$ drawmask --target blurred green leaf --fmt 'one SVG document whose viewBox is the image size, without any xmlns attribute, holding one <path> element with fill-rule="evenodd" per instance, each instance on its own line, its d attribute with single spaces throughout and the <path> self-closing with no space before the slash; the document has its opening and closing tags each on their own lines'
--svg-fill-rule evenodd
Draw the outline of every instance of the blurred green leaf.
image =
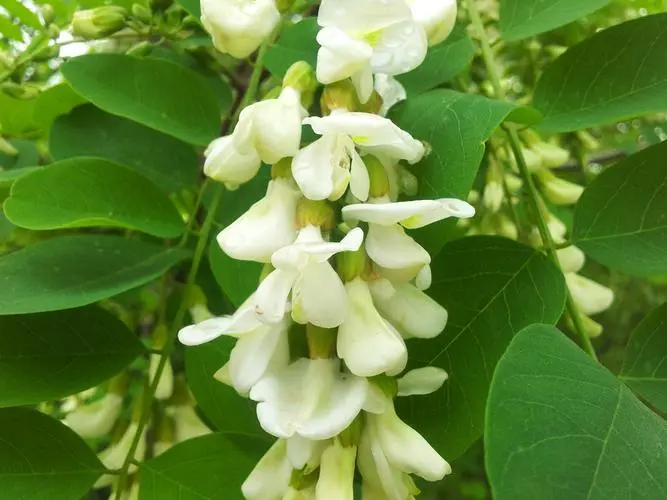
<svg viewBox="0 0 667 500">
<path fill-rule="evenodd" d="M 575 212 L 572 238 L 574 243 L 588 255 L 602 264 L 631 275 L 645 276 L 667 274 L 667 177 L 665 166 L 665 158 L 667 154 L 667 141 L 638 153 L 605 170 L 584 192 L 577 205 Z"/>
<path fill-rule="evenodd" d="M 503 238 L 482 236 L 464 238 L 447 244 L 433 262 L 433 283 L 428 293 L 449 311 L 449 320 L 445 331 L 436 339 L 425 341 L 412 341 L 409 347 L 413 367 L 437 366 L 446 370 L 450 377 L 442 390 L 428 396 L 422 396 L 400 401 L 404 416 L 448 459 L 456 459 L 482 436 L 485 404 L 495 366 L 517 331 L 533 323 L 541 322 L 555 324 L 561 316 L 565 302 L 565 289 L 564 278 L 557 268 L 539 251 Z"/>
<path fill-rule="evenodd" d="M 39 127 L 44 129 L 48 129 L 56 118 L 61 115 L 68 113 L 75 107 L 86 101 L 79 95 L 66 83 L 62 83 L 51 87 L 50 87 L 40 94 L 36 101 L 33 118 L 33 122 Z"/>
<path fill-rule="evenodd" d="M 667 13 L 638 18 L 601 31 L 590 38 L 570 48 L 546 69 L 536 87 L 534 98 L 534 106 L 544 113 L 544 120 L 538 127 L 545 132 L 563 132 L 582 129 L 623 120 L 667 109 L 667 34 L 664 29 L 667 24 Z"/>
<path fill-rule="evenodd" d="M 41 29 L 42 27 L 39 19 L 34 12 L 18 0 L 2 0 L 2 7 L 13 17 L 21 21 L 25 25 L 35 29 Z"/>
<path fill-rule="evenodd" d="M 487 471 L 496 500 L 533 500 L 539 498 L 558 500 L 654 500 L 667 497 L 667 449 L 667 426 L 607 370 L 588 356 L 556 328 L 545 325 L 533 325 L 518 333 L 499 363 L 493 378 L 487 407 L 485 441 Z"/>
<path fill-rule="evenodd" d="M 9 195 L 11 187 L 17 180 L 33 172 L 41 169 L 41 167 L 27 167 L 23 168 L 18 168 L 6 171 L 0 171 L 0 202 L 4 201 Z"/>
<path fill-rule="evenodd" d="M 577 20 L 607 5 L 611 0 L 499 0 L 500 6 L 500 29 L 505 40 L 515 41 L 549 31 Z"/>
<path fill-rule="evenodd" d="M 304 60 L 315 69 L 317 57 L 318 45 L 315 40 L 318 30 L 317 20 L 313 17 L 309 17 L 293 25 L 289 26 L 282 30 L 281 36 L 275 44 L 269 48 L 265 56 L 264 62 L 267 69 L 276 77 L 282 78 L 293 63 Z"/>
<path fill-rule="evenodd" d="M 6 37 L 18 41 L 22 41 L 22 34 L 19 26 L 15 25 L 10 19 L 1 14 L 0 15 L 0 33 Z"/>
<path fill-rule="evenodd" d="M 104 235 L 73 235 L 46 240 L 0 258 L 0 315 L 20 314 L 67 309 L 87 305 L 132 289 L 157 279 L 172 267 L 189 257 L 189 252 L 181 249 L 168 249 L 136 240 Z"/>
<path fill-rule="evenodd" d="M 175 238 L 184 232 L 185 225 L 177 210 L 166 194 L 146 178 L 126 167 L 98 158 L 74 158 L 49 165 L 20 178 L 13 185 L 10 198 L 4 202 L 4 212 L 8 219 L 17 226 L 33 230 L 45 230 L 84 227 L 120 227 L 144 232 L 161 238 Z"/>
<path fill-rule="evenodd" d="M 26 140 L 10 140 L 8 141 L 11 145 L 18 153 L 18 155 L 11 155 L 0 152 L 0 168 L 5 170 L 10 169 L 36 166 L 39 162 L 39 154 L 35 142 Z"/>
<path fill-rule="evenodd" d="M 411 169 L 420 180 L 420 190 L 417 197 L 423 199 L 450 197 L 465 199 L 472 187 L 485 150 L 485 142 L 504 120 L 530 123 L 539 120 L 539 114 L 529 108 L 522 108 L 508 102 L 491 100 L 477 95 L 460 93 L 450 90 L 434 90 L 411 99 L 392 109 L 392 118 L 400 127 L 409 132 L 416 138 L 430 144 L 432 152 Z M 437 254 L 446 241 L 453 225 L 451 221 L 443 221 L 413 233 L 431 254 Z"/>
<path fill-rule="evenodd" d="M 59 117 L 52 127 L 49 146 L 51 154 L 55 160 L 63 160 L 76 157 L 89 156 L 104 158 L 130 167 L 151 180 L 167 192 L 176 192 L 195 184 L 199 167 L 199 160 L 193 147 L 177 139 L 121 117 L 109 114 L 91 105 L 84 105 L 75 109 L 67 115 Z"/>
<path fill-rule="evenodd" d="M 619 378 L 650 403 L 661 411 L 667 413 L 667 304 L 663 304 L 647 316 L 635 329 L 627 346 L 622 370 Z"/>
<path fill-rule="evenodd" d="M 143 351 L 143 346 L 124 324 L 111 313 L 96 307 L 28 315 L 0 316 L 0 406 L 14 406 L 32 404 L 61 398 L 84 390 L 101 383 L 115 375 L 126 366 Z"/>
<path fill-rule="evenodd" d="M 211 89 L 201 76 L 195 72 L 177 64 L 159 59 L 148 58 L 142 59 L 126 55 L 106 53 L 85 55 L 71 59 L 62 66 L 62 73 L 75 91 L 100 108 L 113 114 L 125 117 L 159 131 L 193 144 L 204 145 L 219 135 L 221 110 Z"/>
<path fill-rule="evenodd" d="M 23 408 L 0 409 L 0 490 L 5 499 L 56 500 L 70 500 L 80 498 L 89 490 L 106 469 L 84 441 L 65 425 L 37 411 Z"/>
<path fill-rule="evenodd" d="M 18 137 L 35 131 L 36 127 L 33 121 L 33 116 L 36 100 L 17 99 L 2 92 L 0 92 L 0 123 L 0 129 L 3 135 Z M 2 28 L 0 26 L 0 33 Z"/>
<path fill-rule="evenodd" d="M 141 464 L 139 500 L 161 500 L 175 498 L 182 500 L 199 500 L 208 499 L 243 500 L 241 486 L 267 447 L 268 441 L 236 433 L 216 433 L 197 438 L 178 444 L 159 456 Z"/>
</svg>

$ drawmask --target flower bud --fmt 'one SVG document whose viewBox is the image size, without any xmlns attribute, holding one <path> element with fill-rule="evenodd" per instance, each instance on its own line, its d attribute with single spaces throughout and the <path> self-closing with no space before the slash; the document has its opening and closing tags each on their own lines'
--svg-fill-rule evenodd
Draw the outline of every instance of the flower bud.
<svg viewBox="0 0 667 500">
<path fill-rule="evenodd" d="M 141 4 L 136 3 L 131 6 L 131 12 L 133 17 L 145 24 L 150 24 L 152 19 L 152 13 L 148 8 Z"/>
<path fill-rule="evenodd" d="M 371 155 L 367 155 L 362 158 L 369 174 L 370 184 L 370 189 L 369 194 L 371 198 L 380 198 L 386 196 L 390 190 L 389 180 L 384 166 L 379 159 Z"/>
<path fill-rule="evenodd" d="M 555 168 L 565 163 L 570 159 L 570 155 L 569 151 L 556 145 L 543 142 L 541 142 L 531 147 L 541 158 L 544 166 L 550 168 Z"/>
<path fill-rule="evenodd" d="M 44 20 L 44 24 L 48 26 L 49 25 L 55 20 L 55 10 L 51 4 L 46 4 L 41 7 L 41 13 Z"/>
<path fill-rule="evenodd" d="M 357 97 L 356 91 L 352 83 L 348 79 L 330 84 L 325 87 L 321 97 L 320 103 L 323 116 L 328 116 L 333 110 L 342 109 L 349 111 L 358 111 L 361 105 Z"/>
<path fill-rule="evenodd" d="M 48 26 L 48 33 L 50 38 L 53 39 L 57 39 L 59 36 L 61 31 L 59 27 L 55 24 L 53 23 Z"/>
<path fill-rule="evenodd" d="M 556 205 L 570 205 L 577 202 L 584 190 L 582 186 L 559 178 L 547 170 L 540 170 L 537 175 L 544 195 L 550 202 Z"/>
<path fill-rule="evenodd" d="M 329 231 L 333 229 L 336 225 L 335 214 L 332 206 L 329 202 L 320 200 L 317 201 L 304 198 L 299 201 L 297 208 L 297 224 L 298 228 L 303 228 L 310 226 L 320 227 L 324 230 Z"/>
<path fill-rule="evenodd" d="M 125 27 L 128 13 L 124 7 L 112 5 L 107 5 L 99 7 L 75 12 L 73 16 L 72 25 L 72 34 L 87 39 L 95 39 L 107 37 Z"/>
<path fill-rule="evenodd" d="M 283 79 L 283 88 L 288 87 L 295 89 L 301 94 L 302 102 L 305 107 L 309 108 L 312 103 L 314 93 L 318 86 L 318 83 L 316 78 L 314 69 L 305 61 L 298 61 L 291 66 L 287 71 Z"/>
</svg>

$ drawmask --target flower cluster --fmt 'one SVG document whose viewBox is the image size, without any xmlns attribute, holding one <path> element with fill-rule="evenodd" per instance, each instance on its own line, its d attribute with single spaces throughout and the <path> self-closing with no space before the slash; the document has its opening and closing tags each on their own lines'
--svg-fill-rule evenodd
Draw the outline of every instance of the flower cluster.
<svg viewBox="0 0 667 500">
<path fill-rule="evenodd" d="M 374 87 L 391 90 L 393 102 L 401 98 L 392 76 L 414 69 L 424 60 L 428 45 L 442 42 L 453 29 L 457 4 L 451 0 L 322 0 L 318 15 L 320 48 L 315 72 L 301 61 L 287 71 L 280 94 L 244 108 L 232 133 L 213 142 L 206 152 L 205 174 L 233 189 L 254 178 L 264 163 L 272 167 L 266 195 L 216 237 L 220 248 L 233 259 L 263 263 L 265 267 L 258 287 L 233 315 L 204 320 L 179 331 L 179 340 L 186 345 L 198 345 L 226 335 L 238 339 L 227 362 L 215 376 L 256 403 L 257 417 L 263 429 L 278 439 L 242 485 L 246 499 L 266 500 L 286 498 L 352 499 L 355 470 L 360 471 L 364 499 L 411 499 L 418 493 L 411 474 L 432 481 L 442 479 L 451 468 L 419 433 L 401 420 L 394 409 L 394 398 L 437 391 L 448 377 L 441 369 L 426 367 L 405 372 L 408 360 L 407 338 L 431 339 L 444 331 L 448 312 L 423 292 L 431 285 L 430 254 L 406 232 L 450 217 L 470 218 L 475 210 L 467 202 L 453 199 L 398 201 L 401 193 L 416 194 L 416 179 L 405 164 L 419 163 L 426 151 L 424 144 L 383 116 L 384 107 Z M 202 1 L 203 20 L 218 49 L 240 56 L 257 47 L 276 20 L 268 2 Z M 309 116 L 304 108 L 318 83 L 323 85 L 321 108 L 324 116 Z M 302 126 L 310 127 L 318 139 L 302 147 Z M 234 8 L 221 13 L 229 2 Z"/>
</svg>

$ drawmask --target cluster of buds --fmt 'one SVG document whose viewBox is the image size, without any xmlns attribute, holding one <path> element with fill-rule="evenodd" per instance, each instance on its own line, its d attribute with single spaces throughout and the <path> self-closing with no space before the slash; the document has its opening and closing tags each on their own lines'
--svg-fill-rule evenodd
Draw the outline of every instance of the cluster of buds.
<svg viewBox="0 0 667 500">
<path fill-rule="evenodd" d="M 407 371 L 409 338 L 431 339 L 443 332 L 448 312 L 424 292 L 431 284 L 430 254 L 406 232 L 451 217 L 470 218 L 475 210 L 467 202 L 454 199 L 397 201 L 401 193 L 416 194 L 416 179 L 407 169 L 425 156 L 425 145 L 382 115 L 387 107 L 374 89 L 377 84 L 394 102 L 403 97 L 390 76 L 413 69 L 423 61 L 429 44 L 441 43 L 453 29 L 457 6 L 452 0 L 322 0 L 318 14 L 320 48 L 316 70 L 299 61 L 286 73 L 280 93 L 244 108 L 232 133 L 213 142 L 206 152 L 205 173 L 232 189 L 253 179 L 264 163 L 272 167 L 266 195 L 216 237 L 220 248 L 233 259 L 259 262 L 266 266 L 256 290 L 233 315 L 208 319 L 181 329 L 178 339 L 187 346 L 200 345 L 225 335 L 237 339 L 229 359 L 215 376 L 255 403 L 260 427 L 278 439 L 244 482 L 242 492 L 250 500 L 293 499 L 352 500 L 355 471 L 360 471 L 363 498 L 408 500 L 419 494 L 411 475 L 431 481 L 441 480 L 452 469 L 418 432 L 398 418 L 393 399 L 438 391 L 448 376 L 443 370 L 429 366 Z M 203 18 L 219 50 L 244 56 L 266 37 L 278 14 L 273 2 L 215 1 L 202 1 Z M 318 84 L 325 84 L 321 101 L 322 116 L 308 116 L 306 108 Z M 308 125 L 319 138 L 302 148 L 302 128 Z"/>
<path fill-rule="evenodd" d="M 502 236 L 513 240 L 523 240 L 537 247 L 545 245 L 536 226 L 526 234 L 520 234 L 515 220 L 517 213 L 513 206 L 518 205 L 524 182 L 515 174 L 519 171 L 513 160 L 499 153 L 498 157 L 490 155 L 482 194 L 472 191 L 469 201 L 479 207 L 481 215 L 468 229 L 467 235 L 481 234 Z M 550 211 L 549 206 L 570 206 L 577 202 L 583 191 L 583 186 L 557 177 L 551 170 L 566 163 L 570 158 L 569 152 L 556 144 L 544 142 L 532 131 L 523 131 L 522 136 L 524 143 L 522 154 L 542 196 L 539 202 L 541 217 L 545 220 L 553 242 L 560 247 L 566 242 L 567 227 L 557 216 Z M 571 245 L 556 251 L 571 295 L 582 314 L 587 334 L 594 338 L 602 333 L 602 326 L 589 317 L 609 309 L 614 299 L 614 294 L 612 290 L 579 274 L 585 263 L 585 255 L 578 247 Z M 506 171 L 499 162 L 509 163 L 515 172 Z"/>
</svg>

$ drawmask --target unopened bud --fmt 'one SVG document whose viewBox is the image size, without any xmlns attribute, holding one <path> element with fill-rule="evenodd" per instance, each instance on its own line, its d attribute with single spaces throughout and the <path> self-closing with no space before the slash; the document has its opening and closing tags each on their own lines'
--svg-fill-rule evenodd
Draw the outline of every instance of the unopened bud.
<svg viewBox="0 0 667 500">
<path fill-rule="evenodd" d="M 280 160 L 271 167 L 271 173 L 272 179 L 292 179 L 292 157 L 287 157 Z"/>
<path fill-rule="evenodd" d="M 518 230 L 516 224 L 508 217 L 505 214 L 499 213 L 496 222 L 497 235 L 510 239 L 514 240 L 518 240 Z"/>
<path fill-rule="evenodd" d="M 584 190 L 582 186 L 559 178 L 547 170 L 542 170 L 538 172 L 538 177 L 543 194 L 550 202 L 556 205 L 570 205 L 577 202 Z"/>
<path fill-rule="evenodd" d="M 298 61 L 289 68 L 284 76 L 282 84 L 284 88 L 290 87 L 298 91 L 301 95 L 303 105 L 309 108 L 312 103 L 314 93 L 318 86 L 318 82 L 316 78 L 314 69 L 305 61 Z"/>
<path fill-rule="evenodd" d="M 48 27 L 48 34 L 51 39 L 57 39 L 59 36 L 61 31 L 59 27 L 55 24 L 51 23 Z"/>
<path fill-rule="evenodd" d="M 153 15 L 148 8 L 141 4 L 136 3 L 132 5 L 131 10 L 133 17 L 145 24 L 150 24 Z"/>
<path fill-rule="evenodd" d="M 585 334 L 591 338 L 596 338 L 600 336 L 603 332 L 603 326 L 595 321 L 587 315 L 580 313 L 580 317 L 583 325 Z M 568 316 L 566 321 L 568 326 L 571 330 L 576 331 L 574 325 L 569 316 Z"/>
<path fill-rule="evenodd" d="M 333 110 L 342 109 L 349 111 L 359 111 L 360 105 L 355 88 L 351 82 L 347 80 L 343 80 L 326 86 L 324 90 L 320 102 L 323 116 L 330 115 Z"/>
<path fill-rule="evenodd" d="M 72 31 L 73 35 L 88 39 L 96 39 L 106 37 L 120 30 L 125 27 L 128 13 L 126 9 L 120 6 L 107 5 L 99 7 L 75 12 L 72 21 Z"/>
<path fill-rule="evenodd" d="M 554 168 L 562 165 L 570 159 L 570 153 L 565 149 L 553 144 L 541 142 L 532 146 L 532 150 L 536 152 L 541 158 L 544 166 L 550 168 Z"/>
<path fill-rule="evenodd" d="M 380 160 L 374 156 L 370 155 L 362 157 L 368 171 L 370 182 L 370 189 L 369 194 L 371 198 L 380 198 L 386 196 L 390 191 L 390 183 L 384 166 Z"/>
<path fill-rule="evenodd" d="M 541 170 L 543 166 L 542 159 L 540 155 L 537 152 L 530 148 L 522 148 L 521 151 L 525 162 L 528 169 L 531 173 L 535 173 Z"/>
<path fill-rule="evenodd" d="M 52 5 L 48 4 L 46 4 L 41 7 L 41 13 L 44 20 L 45 25 L 50 25 L 55 19 L 55 10 Z"/>
<path fill-rule="evenodd" d="M 336 224 L 334 211 L 332 205 L 326 201 L 309 200 L 305 198 L 299 201 L 297 208 L 297 227 L 302 228 L 309 226 L 321 227 L 324 230 L 329 231 L 333 229 Z"/>
<path fill-rule="evenodd" d="M 584 147 L 586 149 L 589 151 L 594 151 L 599 150 L 601 146 L 599 141 L 592 135 L 586 131 L 579 131 L 575 133 L 577 137 Z"/>
<path fill-rule="evenodd" d="M 12 82 L 6 82 L 0 87 L 2 91 L 8 95 L 17 99 L 28 100 L 36 98 L 40 93 L 40 89 L 35 85 L 28 83 L 19 84 Z"/>
</svg>

